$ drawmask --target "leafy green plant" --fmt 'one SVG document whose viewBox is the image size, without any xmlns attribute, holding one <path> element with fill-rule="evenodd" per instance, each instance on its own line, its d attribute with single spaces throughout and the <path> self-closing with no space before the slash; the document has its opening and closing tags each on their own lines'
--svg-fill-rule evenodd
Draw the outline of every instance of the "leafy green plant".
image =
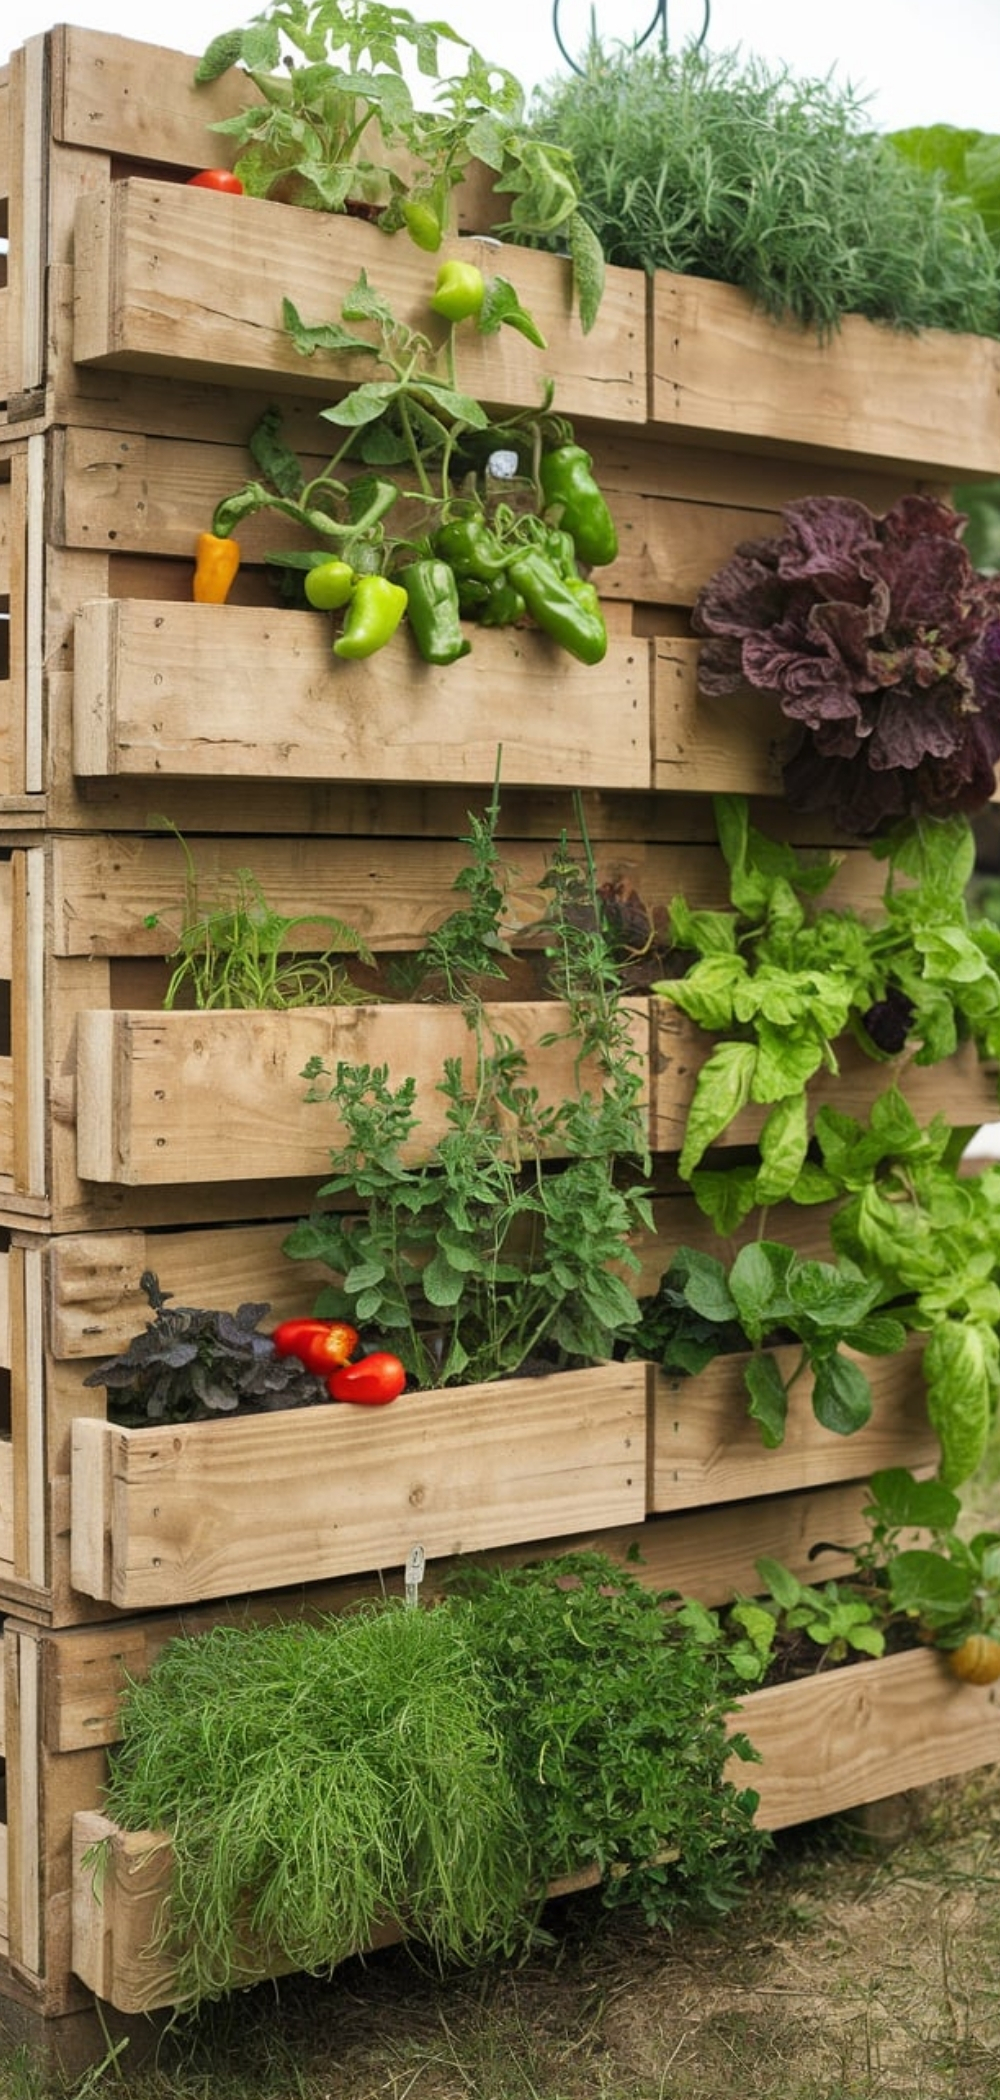
<svg viewBox="0 0 1000 2100">
<path fill-rule="evenodd" d="M 939 1481 L 918 1480 L 907 1468 L 893 1468 L 874 1473 L 869 1482 L 870 1501 L 865 1510 L 870 1537 L 858 1555 L 859 1565 L 883 1583 L 892 1609 L 915 1625 L 920 1637 L 948 1651 L 957 1651 L 968 1639 L 981 1636 L 1000 1643 L 1000 1533 L 988 1529 L 967 1537 L 958 1529 L 962 1508 L 958 1497 Z M 924 1536 L 920 1544 L 901 1544 L 901 1539 L 916 1532 Z"/>
<path fill-rule="evenodd" d="M 743 1736 L 726 1736 L 725 1716 L 735 1703 L 736 1681 L 663 1594 L 647 1589 L 634 1574 L 596 1553 L 565 1556 L 528 1567 L 458 1570 L 451 1588 L 471 1600 L 475 1639 L 484 1665 L 497 1687 L 500 1717 L 514 1781 L 525 1814 L 536 1886 L 592 1862 L 602 1870 L 604 1902 L 636 1904 L 650 1923 L 669 1925 L 685 1915 L 728 1909 L 768 1841 L 752 1822 L 757 1796 L 722 1779 L 729 1755 L 752 1756 Z"/>
<path fill-rule="evenodd" d="M 640 1225 L 653 1225 L 645 1188 L 635 1177 L 646 1165 L 641 1069 L 616 981 L 595 938 L 596 904 L 584 924 L 566 905 L 580 878 L 563 844 L 553 865 L 548 921 L 555 981 L 568 1003 L 567 1029 L 581 1060 L 590 1059 L 598 1084 L 546 1110 L 525 1078 L 526 1054 L 492 1028 L 488 1008 L 473 999 L 467 1013 L 474 1046 L 468 1080 L 458 1059 L 448 1061 L 439 1089 L 446 1101 L 446 1131 L 416 1166 L 405 1155 L 419 1124 L 412 1077 L 392 1086 L 386 1067 L 338 1065 L 332 1075 L 318 1059 L 307 1068 L 311 1098 L 335 1103 L 348 1137 L 332 1154 L 333 1173 L 319 1197 L 352 1198 L 364 1207 L 359 1216 L 322 1208 L 295 1227 L 283 1245 L 291 1257 L 325 1262 L 338 1280 L 321 1293 L 316 1311 L 384 1332 L 420 1387 L 498 1379 L 537 1361 L 548 1368 L 607 1360 L 638 1317 L 637 1304 L 616 1269 L 639 1266 L 628 1239 Z M 562 1155 L 557 1172 L 545 1164 L 552 1154 Z"/>
<path fill-rule="evenodd" d="M 398 967 L 396 977 L 409 997 L 429 988 L 449 1002 L 463 1003 L 476 997 L 478 984 L 483 978 L 504 979 L 505 965 L 513 953 L 503 925 L 512 871 L 505 866 L 496 841 L 500 816 L 499 757 L 492 798 L 484 814 L 468 813 L 469 832 L 459 841 L 470 849 L 467 862 L 455 878 L 453 888 L 465 901 L 437 926 L 414 956 Z"/>
<path fill-rule="evenodd" d="M 809 1668 L 815 1669 L 859 1655 L 876 1658 L 885 1652 L 886 1638 L 881 1619 L 885 1616 L 877 1596 L 864 1595 L 850 1582 L 831 1580 L 821 1586 L 803 1584 L 787 1567 L 766 1556 L 754 1563 L 766 1594 L 754 1601 L 756 1607 L 774 1615 L 776 1651 L 800 1633 L 819 1655 L 809 1657 Z M 738 1627 L 746 1623 L 745 1611 L 736 1620 Z"/>
<path fill-rule="evenodd" d="M 742 1248 L 728 1269 L 720 1259 L 692 1248 L 679 1249 L 655 1294 L 640 1301 L 641 1322 L 628 1339 L 629 1354 L 659 1362 L 666 1371 L 696 1371 L 727 1347 L 751 1350 L 743 1374 L 751 1418 L 758 1423 L 763 1444 L 772 1449 L 783 1443 L 791 1388 L 806 1371 L 811 1372 L 813 1413 L 823 1427 L 839 1435 L 851 1435 L 871 1417 L 872 1397 L 868 1376 L 845 1350 L 864 1356 L 892 1354 L 903 1346 L 907 1332 L 901 1320 L 878 1310 L 884 1287 L 846 1259 L 831 1263 L 800 1258 L 790 1246 L 759 1239 Z M 798 1343 L 799 1356 L 785 1375 L 772 1345 L 780 1340 Z"/>
<path fill-rule="evenodd" d="M 475 157 L 494 172 L 497 190 L 513 197 L 509 215 L 492 230 L 517 242 L 556 236 L 572 255 L 577 298 L 584 328 L 593 324 L 603 287 L 603 258 L 598 240 L 579 210 L 579 179 L 569 151 L 531 135 L 523 121 L 523 91 L 513 74 L 490 62 L 442 21 L 418 21 L 404 8 L 361 0 L 273 0 L 243 27 L 214 38 L 196 69 L 196 82 L 208 83 L 241 64 L 259 99 L 208 128 L 237 139 L 236 172 L 249 192 L 327 211 L 353 211 L 374 219 L 387 233 L 405 227 L 419 247 L 435 251 L 448 227 L 451 194 Z M 434 89 L 432 109 L 416 105 L 403 72 L 407 56 Z M 464 52 L 464 70 L 447 76 L 440 73 L 440 43 Z M 399 148 L 405 149 L 411 172 L 402 173 Z"/>
<path fill-rule="evenodd" d="M 362 938 L 339 918 L 325 914 L 282 915 L 269 906 L 257 879 L 249 868 L 236 871 L 231 898 L 221 898 L 206 909 L 201 903 L 197 873 L 191 849 L 174 825 L 168 825 L 181 848 L 185 861 L 184 916 L 176 949 L 167 960 L 174 965 L 163 1003 L 166 1010 L 187 999 L 198 1009 L 285 1009 L 310 1005 L 340 1005 L 371 996 L 358 991 L 332 946 L 321 953 L 295 954 L 292 943 L 306 929 L 323 929 L 339 951 L 354 954 L 365 966 L 374 967 L 375 958 Z M 159 923 L 152 915 L 146 925 Z"/>
<path fill-rule="evenodd" d="M 525 1824 L 493 1683 L 479 1658 L 471 1613 L 458 1607 L 420 1611 L 386 1603 L 313 1624 L 219 1626 L 203 1637 L 168 1642 L 143 1682 L 131 1684 L 123 1705 L 121 1742 L 112 1753 L 106 1810 L 129 1829 L 168 1831 L 175 1865 L 164 1945 L 177 1962 L 178 2004 L 190 2005 L 245 1982 L 255 1948 L 271 1963 L 321 1971 L 366 1946 L 385 1920 L 398 1920 L 408 1938 L 440 1959 L 466 1959 L 525 1941 L 532 1914 Z"/>
<path fill-rule="evenodd" d="M 922 1361 L 929 1417 L 941 1446 L 940 1479 L 950 1488 L 970 1477 L 982 1460 L 1000 1396 L 1000 1259 L 997 1223 L 1000 1212 L 1000 1171 L 994 1168 L 966 1178 L 955 1171 L 963 1139 L 939 1116 L 923 1129 L 898 1091 L 892 1088 L 874 1104 L 866 1123 L 828 1107 L 817 1112 L 815 1130 L 819 1159 L 814 1194 L 841 1199 L 830 1228 L 835 1249 L 881 1284 L 884 1302 L 911 1327 L 927 1334 Z"/>
<path fill-rule="evenodd" d="M 139 1282 L 155 1317 L 119 1354 L 102 1362 L 82 1380 L 85 1387 L 105 1386 L 113 1418 L 133 1424 L 183 1422 L 243 1411 L 256 1413 L 326 1402 L 329 1398 L 324 1381 L 305 1370 L 298 1358 L 278 1355 L 269 1336 L 259 1332 L 259 1323 L 269 1310 L 267 1303 L 243 1303 L 233 1312 L 174 1305 L 153 1272 L 145 1271 Z"/>
<path fill-rule="evenodd" d="M 1000 1052 L 1000 928 L 970 920 L 964 894 L 975 852 L 968 820 L 923 818 L 901 825 L 872 849 L 888 862 L 881 914 L 865 921 L 853 910 L 814 909 L 811 902 L 831 880 L 837 863 L 829 857 L 806 858 L 762 835 L 749 823 L 746 798 L 724 795 L 714 799 L 720 842 L 730 873 L 731 911 L 692 911 L 682 897 L 670 903 L 672 940 L 696 958 L 682 977 L 655 982 L 653 990 L 721 1040 L 700 1065 L 678 1167 L 721 1232 L 729 1229 L 753 1208 L 808 1193 L 814 1180 L 809 1155 L 812 1128 L 806 1086 L 820 1070 L 838 1071 L 836 1040 L 849 1033 L 875 1061 L 907 1051 L 921 1065 L 937 1063 L 970 1038 L 986 1058 Z M 768 1108 L 759 1139 L 759 1160 L 735 1177 L 697 1170 L 706 1152 L 748 1103 Z"/>
<path fill-rule="evenodd" d="M 910 329 L 931 326 L 990 335 L 1000 333 L 1000 269 L 996 250 L 977 210 L 951 195 L 939 171 L 912 163 L 864 123 L 864 102 L 835 80 L 806 81 L 735 52 L 605 49 L 595 42 L 583 77 L 557 81 L 536 100 L 532 115 L 540 138 L 569 150 L 580 175 L 582 207 L 610 262 L 651 271 L 661 269 L 742 285 L 767 312 L 829 334 L 849 312 Z"/>
</svg>

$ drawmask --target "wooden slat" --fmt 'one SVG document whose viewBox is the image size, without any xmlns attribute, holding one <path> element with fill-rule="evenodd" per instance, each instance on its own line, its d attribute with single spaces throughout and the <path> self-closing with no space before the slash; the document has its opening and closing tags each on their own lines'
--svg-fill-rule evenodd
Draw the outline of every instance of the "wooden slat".
<svg viewBox="0 0 1000 2100">
<path fill-rule="evenodd" d="M 289 298 L 307 323 L 337 318 L 341 302 L 362 268 L 402 322 L 426 331 L 429 325 L 427 260 L 409 243 L 390 241 L 372 226 L 248 197 L 231 198 L 181 185 L 129 180 L 81 203 L 77 217 L 75 355 L 81 362 L 259 388 L 264 377 L 278 390 L 328 396 L 371 375 L 371 358 L 300 357 L 282 323 L 282 298 Z M 467 239 L 444 242 L 439 259 L 457 254 L 511 280 L 548 341 L 543 353 L 511 329 L 462 345 L 462 388 L 498 408 L 539 401 L 545 379 L 554 380 L 560 412 L 638 422 L 645 420 L 645 278 L 641 272 L 610 269 L 596 327 L 585 337 L 571 306 L 571 264 L 551 255 L 489 243 L 480 250 Z M 244 266 L 252 249 L 254 269 Z"/>
<path fill-rule="evenodd" d="M 463 900 L 455 882 L 469 866 L 469 849 L 458 840 L 429 836 L 389 838 L 193 838 L 189 841 L 201 903 L 207 910 L 233 893 L 239 871 L 250 865 L 271 908 L 289 918 L 307 910 L 338 917 L 383 953 L 407 952 L 420 945 Z M 162 834 L 96 834 L 51 839 L 52 951 L 54 957 L 150 957 L 166 955 L 180 939 L 185 865 L 176 841 Z M 633 817 L 637 835 L 626 841 L 592 838 L 598 879 L 638 893 L 648 909 L 662 915 L 672 898 L 681 893 L 693 908 L 724 908 L 729 904 L 728 873 L 717 846 L 648 840 L 639 835 L 640 816 Z M 499 851 L 509 875 L 508 927 L 512 945 L 527 945 L 544 906 L 540 883 L 554 852 L 552 841 L 517 836 L 499 840 Z M 885 869 L 868 850 L 846 848 L 823 900 L 838 909 L 877 910 L 885 885 Z M 291 933 L 288 946 L 315 948 L 325 929 L 308 921 Z M 0 862 L 0 959 L 3 949 L 3 866 Z"/>
<path fill-rule="evenodd" d="M 978 1126 L 996 1115 L 997 1085 L 995 1069 L 981 1061 L 973 1043 L 964 1043 L 953 1057 L 928 1067 L 916 1064 L 913 1051 L 885 1060 L 869 1058 L 852 1038 L 837 1041 L 838 1072 L 818 1074 L 807 1091 L 813 1108 L 825 1103 L 857 1117 L 867 1116 L 875 1099 L 892 1085 L 899 1087 L 920 1122 L 945 1109 L 954 1126 Z M 671 1151 L 681 1147 L 698 1074 L 718 1039 L 697 1028 L 664 998 L 652 1003 L 652 1080 L 651 1141 L 654 1150 Z M 741 1111 L 718 1142 L 726 1146 L 755 1144 L 768 1110 L 754 1107 Z"/>
<path fill-rule="evenodd" d="M 202 1013 L 82 1012 L 77 1021 L 77 1163 L 84 1179 L 142 1184 L 213 1180 L 324 1173 L 344 1130 L 332 1106 L 309 1101 L 302 1071 L 318 1055 L 331 1073 L 339 1061 L 388 1065 L 392 1082 L 416 1076 L 419 1126 L 404 1153 L 418 1158 L 446 1129 L 445 1102 L 438 1090 L 446 1057 L 460 1058 L 472 1080 L 476 1042 L 460 1009 L 448 1006 L 355 1006 L 295 1010 L 280 1014 L 250 1011 Z M 491 1005 L 490 1029 L 529 1051 L 528 1070 L 542 1109 L 561 1102 L 585 1085 L 587 1067 L 577 1081 L 574 1044 L 568 1038 L 542 1045 L 537 1038 L 561 1024 L 558 1004 Z M 645 1056 L 646 1001 L 633 1002 L 636 1049 Z"/>
<path fill-rule="evenodd" d="M 321 782 L 411 781 L 492 782 L 501 742 L 504 782 L 611 788 L 649 787 L 649 644 L 612 638 L 603 664 L 583 667 L 543 636 L 514 629 L 479 634 L 468 660 L 442 669 L 419 662 L 405 632 L 368 661 L 348 666 L 331 658 L 328 623 L 305 613 L 136 601 L 98 600 L 82 607 L 77 618 L 73 766 L 84 776 L 126 775 L 134 778 L 219 777 Z"/>
<path fill-rule="evenodd" d="M 681 790 L 771 796 L 782 793 L 781 754 L 789 729 L 776 696 L 751 690 L 726 699 L 711 699 L 699 692 L 697 678 L 699 643 L 682 638 L 669 638 L 654 643 L 652 762 L 654 787 L 670 793 Z"/>
<path fill-rule="evenodd" d="M 14 1468 L 13 1449 L 10 1439 L 0 1439 L 0 1583 L 5 1575 L 14 1574 Z M 0 1726 L 2 1726 L 2 1710 L 0 1710 Z M 4 1755 L 0 1742 L 0 1756 Z"/>
<path fill-rule="evenodd" d="M 265 1225 L 229 1226 L 175 1233 L 115 1232 L 57 1236 L 48 1244 L 49 1341 L 54 1357 L 66 1361 L 101 1358 L 123 1349 L 150 1317 L 148 1303 L 139 1285 L 142 1274 L 152 1269 L 177 1303 L 235 1306 L 238 1302 L 269 1303 L 270 1311 L 261 1324 L 268 1329 L 283 1319 L 309 1310 L 316 1293 L 330 1273 L 320 1262 L 292 1262 L 280 1251 L 291 1221 Z"/>
<path fill-rule="evenodd" d="M 804 448 L 816 455 L 850 453 L 874 463 L 895 462 L 925 468 L 943 478 L 969 478 L 1000 474 L 1000 344 L 990 339 L 927 329 L 914 336 L 847 315 L 830 341 L 822 344 L 813 331 L 769 320 L 738 287 L 657 272 L 652 290 L 651 421 L 662 430 L 711 435 L 746 449 L 776 443 Z"/>
<path fill-rule="evenodd" d="M 742 1379 L 745 1357 L 720 1356 L 696 1377 L 671 1379 L 655 1373 L 652 1399 L 649 1509 L 666 1511 L 782 1493 L 790 1489 L 866 1477 L 870 1472 L 899 1462 L 900 1451 L 906 1451 L 906 1463 L 918 1468 L 938 1462 L 938 1443 L 928 1423 L 918 1345 L 912 1344 L 895 1356 L 866 1359 L 860 1364 L 871 1384 L 874 1402 L 871 1422 L 850 1436 L 837 1436 L 818 1425 L 811 1409 L 812 1379 L 804 1372 L 792 1386 L 785 1440 L 776 1450 L 762 1446 L 759 1425 L 748 1417 L 749 1400 Z M 791 1375 L 800 1353 L 791 1348 L 775 1352 L 784 1377 Z"/>
<path fill-rule="evenodd" d="M 320 1407 L 227 1422 L 174 1425 L 165 1431 L 129 1430 L 83 1417 L 73 1425 L 72 1568 L 75 1586 L 127 1609 L 143 1609 L 402 1564 L 416 1541 L 432 1554 L 462 1552 L 641 1518 L 645 1495 L 646 1366 L 634 1364 L 403 1397 L 387 1409 Z"/>
<path fill-rule="evenodd" d="M 725 1773 L 734 1784 L 759 1791 L 758 1823 L 769 1830 L 787 1827 L 972 1770 L 1000 1760 L 1000 1694 L 996 1685 L 984 1688 L 959 1683 L 949 1673 L 942 1656 L 924 1650 L 856 1664 L 750 1694 L 730 1725 L 743 1730 L 761 1754 L 760 1765 L 731 1759 Z"/>
</svg>

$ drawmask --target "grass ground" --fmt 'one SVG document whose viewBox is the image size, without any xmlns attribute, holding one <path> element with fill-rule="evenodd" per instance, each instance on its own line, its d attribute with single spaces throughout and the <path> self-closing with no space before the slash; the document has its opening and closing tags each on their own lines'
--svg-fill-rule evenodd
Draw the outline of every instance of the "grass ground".
<svg viewBox="0 0 1000 2100">
<path fill-rule="evenodd" d="M 554 1907 L 548 1917 L 552 1939 L 523 1964 L 437 1979 L 422 1972 L 398 1950 L 344 1966 L 329 1980 L 294 1979 L 222 2002 L 165 2035 L 154 2058 L 140 2066 L 129 2051 L 70 2085 L 47 2080 L 24 2050 L 0 2051 L 1 2100 L 120 2100 L 343 2100 L 877 2100 L 1000 2100 L 1000 1767 L 903 1799 L 910 1828 L 890 1839 L 841 1820 L 783 1837 L 740 1910 L 708 1929 L 667 1936 L 587 1896 Z"/>
</svg>

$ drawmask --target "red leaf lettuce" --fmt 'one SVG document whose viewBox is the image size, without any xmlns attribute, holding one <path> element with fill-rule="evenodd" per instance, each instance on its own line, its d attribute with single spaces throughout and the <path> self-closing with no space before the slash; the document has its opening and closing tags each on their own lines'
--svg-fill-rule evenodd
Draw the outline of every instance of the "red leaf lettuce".
<svg viewBox="0 0 1000 2100">
<path fill-rule="evenodd" d="M 857 500 L 830 496 L 807 497 L 786 506 L 781 535 L 744 543 L 699 593 L 691 615 L 695 633 L 704 637 L 698 681 L 705 695 L 729 695 L 748 685 L 778 693 L 783 712 L 796 727 L 783 767 L 789 803 L 800 810 L 827 810 L 845 832 L 868 836 L 887 822 L 918 813 L 970 812 L 990 799 L 1000 747 L 1000 578 L 977 573 L 959 539 L 965 518 L 935 497 L 909 493 L 878 518 Z"/>
</svg>

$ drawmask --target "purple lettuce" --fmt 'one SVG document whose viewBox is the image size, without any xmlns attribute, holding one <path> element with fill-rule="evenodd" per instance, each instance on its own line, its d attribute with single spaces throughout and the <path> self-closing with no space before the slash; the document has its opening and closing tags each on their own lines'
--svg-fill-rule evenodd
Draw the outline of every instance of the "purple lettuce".
<svg viewBox="0 0 1000 2100">
<path fill-rule="evenodd" d="M 934 496 L 905 495 L 881 518 L 850 498 L 813 496 L 787 505 L 782 535 L 744 543 L 699 593 L 691 616 L 695 633 L 703 637 L 698 680 L 704 693 L 721 697 L 750 686 L 775 692 L 794 729 L 783 774 L 789 801 L 800 810 L 828 810 L 845 832 L 868 836 L 884 823 L 915 813 L 971 812 L 991 798 L 1000 751 L 1000 579 L 978 574 L 959 538 L 965 519 Z"/>
</svg>

